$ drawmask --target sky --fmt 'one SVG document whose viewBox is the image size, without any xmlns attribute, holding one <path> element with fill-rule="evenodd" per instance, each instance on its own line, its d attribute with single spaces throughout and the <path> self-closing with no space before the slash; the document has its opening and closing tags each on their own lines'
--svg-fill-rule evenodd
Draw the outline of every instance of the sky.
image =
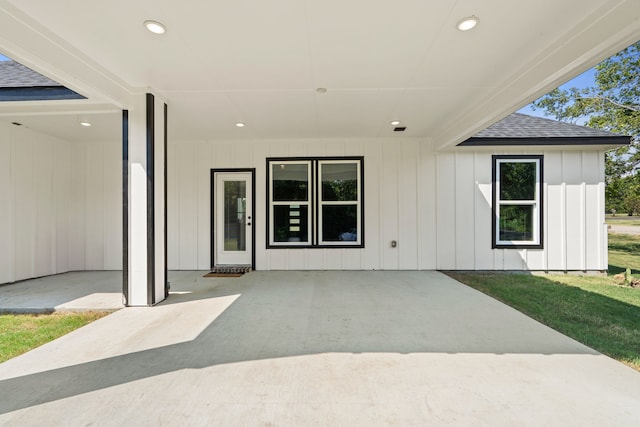
<svg viewBox="0 0 640 427">
<path fill-rule="evenodd" d="M 0 61 L 5 61 L 10 60 L 10 59 L 0 54 Z"/>
<path fill-rule="evenodd" d="M 581 89 L 587 87 L 592 86 L 595 81 L 595 70 L 596 69 L 592 68 L 564 84 L 559 87 L 562 89 L 568 89 L 574 87 Z M 521 113 L 539 117 L 545 117 L 552 118 L 554 117 L 549 117 L 544 114 L 543 110 L 540 109 L 534 110 L 531 108 L 531 104 L 530 104 L 517 111 Z"/>
</svg>

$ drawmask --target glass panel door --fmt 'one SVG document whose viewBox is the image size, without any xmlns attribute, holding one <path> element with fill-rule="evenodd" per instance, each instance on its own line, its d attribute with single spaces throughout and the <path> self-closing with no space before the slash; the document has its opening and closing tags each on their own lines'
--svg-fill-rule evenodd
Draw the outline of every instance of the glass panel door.
<svg viewBox="0 0 640 427">
<path fill-rule="evenodd" d="M 252 207 L 251 172 L 220 172 L 215 174 L 215 216 L 214 220 L 215 228 L 213 237 L 215 250 L 214 263 L 218 265 L 252 265 L 252 234 L 251 229 L 253 221 L 251 217 Z"/>
<path fill-rule="evenodd" d="M 244 180 L 238 181 L 224 180 L 224 251 L 246 251 L 246 224 L 247 220 L 246 207 L 246 184 Z"/>
</svg>

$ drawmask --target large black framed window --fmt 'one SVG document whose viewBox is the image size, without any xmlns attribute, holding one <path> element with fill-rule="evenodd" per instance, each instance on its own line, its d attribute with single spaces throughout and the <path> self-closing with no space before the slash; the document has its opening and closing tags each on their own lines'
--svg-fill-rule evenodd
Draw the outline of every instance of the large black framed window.
<svg viewBox="0 0 640 427">
<path fill-rule="evenodd" d="M 524 248 L 539 249 L 543 248 L 543 199 L 542 195 L 543 169 L 543 155 L 493 155 L 492 159 L 493 163 L 493 228 L 492 248 L 511 248 L 515 249 Z"/>
<path fill-rule="evenodd" d="M 363 230 L 363 157 L 309 158 L 267 158 L 267 165 L 267 226 L 267 248 L 331 247 L 364 248 Z"/>
</svg>

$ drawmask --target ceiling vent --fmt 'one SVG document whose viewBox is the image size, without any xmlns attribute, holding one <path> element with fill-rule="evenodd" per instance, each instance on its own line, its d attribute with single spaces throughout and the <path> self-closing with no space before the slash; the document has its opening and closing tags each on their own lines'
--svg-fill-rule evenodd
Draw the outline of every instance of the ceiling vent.
<svg viewBox="0 0 640 427">
<path fill-rule="evenodd" d="M 404 132 L 406 129 L 406 127 L 395 127 L 394 130 L 394 132 Z"/>
</svg>

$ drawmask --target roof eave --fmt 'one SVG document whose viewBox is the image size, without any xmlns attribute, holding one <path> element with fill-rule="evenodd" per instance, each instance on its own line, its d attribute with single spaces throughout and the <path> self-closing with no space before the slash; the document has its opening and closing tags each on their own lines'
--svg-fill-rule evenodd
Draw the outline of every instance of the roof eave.
<svg viewBox="0 0 640 427">
<path fill-rule="evenodd" d="M 500 147 L 509 146 L 605 146 L 615 146 L 630 145 L 631 141 L 631 137 L 627 136 L 608 136 L 604 137 L 541 137 L 501 138 L 471 137 L 456 146 L 471 147 L 485 147 L 496 146 Z"/>
</svg>

